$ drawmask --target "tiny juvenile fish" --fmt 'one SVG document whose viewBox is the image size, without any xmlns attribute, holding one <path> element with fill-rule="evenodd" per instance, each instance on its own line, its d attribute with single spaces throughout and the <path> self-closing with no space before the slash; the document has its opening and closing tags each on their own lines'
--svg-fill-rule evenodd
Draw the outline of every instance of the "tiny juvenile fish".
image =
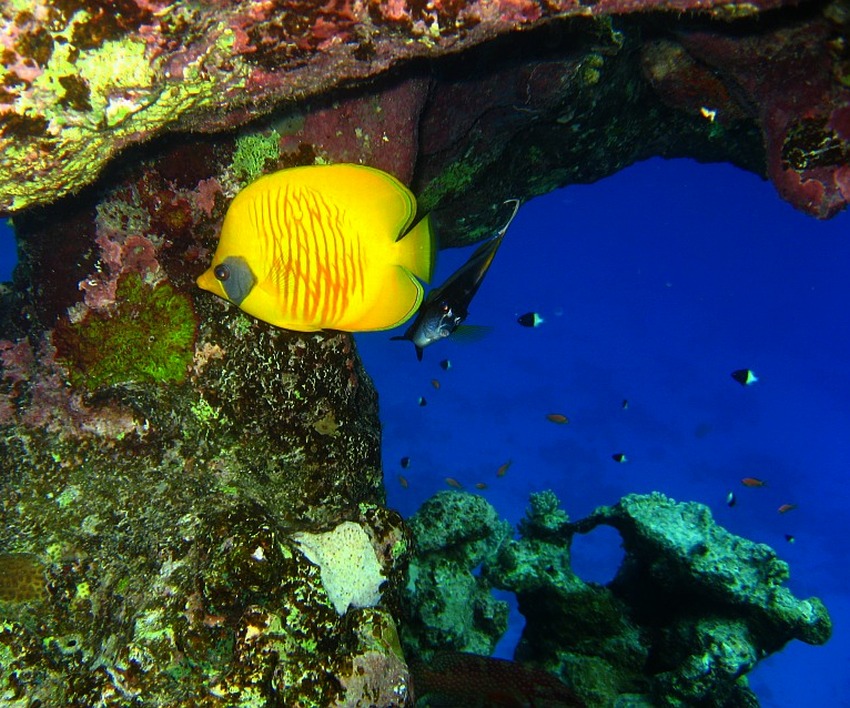
<svg viewBox="0 0 850 708">
<path fill-rule="evenodd" d="M 616 453 L 611 456 L 614 461 L 621 464 L 625 463 L 628 461 L 627 457 L 625 453 Z"/>
<path fill-rule="evenodd" d="M 400 486 L 405 489 L 409 488 L 409 483 L 406 477 L 400 474 L 397 476 Z"/>
<path fill-rule="evenodd" d="M 512 460 L 510 459 L 498 467 L 496 471 L 496 477 L 503 477 L 508 471 L 512 464 Z"/>
<path fill-rule="evenodd" d="M 726 500 L 726 504 L 730 507 L 734 507 L 737 502 L 736 496 L 735 496 L 734 492 L 730 491 L 727 495 Z"/>
<path fill-rule="evenodd" d="M 731 372 L 731 377 L 743 386 L 749 386 L 758 381 L 758 378 L 752 370 L 748 369 L 742 369 Z"/>
<path fill-rule="evenodd" d="M 263 176 L 238 193 L 228 208 L 212 264 L 197 280 L 198 286 L 238 305 L 244 312 L 281 328 L 306 332 L 328 329 L 354 332 L 389 329 L 409 320 L 422 302 L 423 288 L 417 279 L 430 280 L 434 262 L 434 240 L 428 216 L 414 223 L 417 210 L 415 197 L 402 183 L 388 173 L 362 165 L 340 164 L 291 168 Z"/>
<path fill-rule="evenodd" d="M 441 285 L 430 292 L 419 310 L 413 323 L 402 335 L 391 339 L 412 341 L 415 347 L 417 358 L 421 361 L 424 348 L 453 334 L 467 317 L 469 305 L 482 283 L 511 223 L 517 214 L 520 204 L 518 199 L 510 199 L 506 203 L 514 203 L 514 210 L 506 224 L 490 239 L 481 245 L 464 264 Z"/>
<path fill-rule="evenodd" d="M 463 485 L 459 481 L 454 478 L 450 477 L 445 477 L 445 481 L 448 486 L 457 489 L 461 489 Z"/>
<path fill-rule="evenodd" d="M 400 459 L 400 464 L 403 469 L 407 469 L 410 467 L 411 461 L 410 457 L 406 456 L 405 456 Z"/>
<path fill-rule="evenodd" d="M 555 413 L 551 413 L 546 415 L 547 420 L 554 423 L 559 424 L 565 424 L 569 423 L 568 417 L 562 414 Z"/>
<path fill-rule="evenodd" d="M 746 487 L 755 488 L 766 487 L 766 481 L 757 478 L 751 477 L 746 477 L 741 479 L 741 483 Z"/>
<path fill-rule="evenodd" d="M 525 327 L 534 328 L 539 326 L 546 321 L 541 316 L 535 312 L 529 312 L 517 317 L 517 323 Z"/>
<path fill-rule="evenodd" d="M 783 514 L 788 512 L 797 508 L 797 504 L 783 504 L 777 509 L 778 513 Z"/>
</svg>

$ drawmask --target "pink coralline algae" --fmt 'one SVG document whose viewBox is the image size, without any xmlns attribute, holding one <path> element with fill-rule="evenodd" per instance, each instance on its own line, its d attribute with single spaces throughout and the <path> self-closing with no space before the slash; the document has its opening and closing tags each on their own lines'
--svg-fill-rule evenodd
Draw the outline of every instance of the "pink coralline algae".
<svg viewBox="0 0 850 708">
<path fill-rule="evenodd" d="M 88 0 L 57 3 L 35 0 L 25 11 L 7 3 L 0 10 L 0 212 L 11 213 L 76 191 L 93 180 L 106 163 L 128 145 L 176 131 L 211 131 L 230 128 L 272 111 L 281 101 L 290 104 L 373 79 L 414 59 L 432 60 L 468 49 L 517 30 L 529 30 L 550 21 L 570 17 L 592 18 L 658 10 L 696 10 L 709 18 L 732 19 L 783 5 L 783 0 L 740 2 L 689 0 L 435 0 L 427 3 L 410 0 L 245 0 L 229 3 L 201 3 L 124 0 L 106 5 Z"/>
<path fill-rule="evenodd" d="M 105 442 L 122 439 L 129 434 L 144 435 L 143 421 L 139 421 L 128 408 L 114 404 L 93 406 L 86 402 L 82 393 L 66 386 L 67 370 L 55 360 L 55 348 L 45 336 L 35 352 L 27 339 L 15 341 L 0 340 L 0 425 L 17 424 L 25 429 L 38 430 L 54 435 L 73 437 L 94 436 Z"/>
<path fill-rule="evenodd" d="M 782 197 L 802 211 L 825 219 L 844 209 L 850 197 L 850 142 L 845 120 L 850 106 L 850 74 L 842 52 L 836 53 L 835 42 L 842 28 L 828 15 L 806 24 L 732 37 L 713 32 L 683 32 L 678 35 L 679 51 L 688 56 L 676 69 L 682 81 L 654 82 L 662 97 L 689 111 L 701 104 L 713 119 L 723 122 L 746 114 L 756 119 L 764 137 L 768 175 Z M 687 71 L 689 64 L 698 67 L 698 71 Z"/>
</svg>

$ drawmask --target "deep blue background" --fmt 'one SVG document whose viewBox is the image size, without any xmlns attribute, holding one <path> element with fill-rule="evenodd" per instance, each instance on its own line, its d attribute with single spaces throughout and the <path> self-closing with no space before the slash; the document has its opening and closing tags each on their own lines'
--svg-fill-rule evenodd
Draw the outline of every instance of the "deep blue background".
<svg viewBox="0 0 850 708">
<path fill-rule="evenodd" d="M 409 515 L 451 475 L 473 492 L 476 481 L 489 485 L 482 493 L 514 524 L 524 513 L 529 492 L 552 488 L 575 519 L 630 492 L 660 491 L 676 499 L 708 503 L 719 522 L 737 534 L 772 545 L 791 566 L 790 588 L 800 597 L 821 596 L 833 615 L 835 636 L 822 648 L 794 642 L 751 673 L 751 683 L 766 707 L 850 705 L 848 618 L 850 611 L 847 475 L 850 468 L 850 213 L 824 223 L 804 216 L 778 199 L 771 185 L 729 166 L 652 159 L 591 186 L 573 186 L 524 204 L 472 306 L 469 323 L 493 327 L 488 337 L 474 343 L 441 342 L 426 350 L 424 362 L 417 363 L 411 344 L 389 341 L 387 333 L 358 335 L 358 345 L 379 390 L 384 441 L 384 465 L 390 505 Z M 574 544 L 574 565 L 584 579 L 610 579 L 621 556 L 617 534 L 600 530 Z M 472 251 L 443 251 L 434 283 L 440 284 Z M 7 279 L 15 247 L 9 234 L 0 226 L 0 279 Z M 732 369 L 752 367 L 762 380 L 746 390 L 729 377 Z M 510 656 L 523 620 L 516 612 L 511 631 L 499 646 L 499 655 Z M 520 328 L 515 317 L 533 309 L 547 320 L 537 329 Z M 765 489 L 745 489 L 738 480 L 746 475 L 767 479 Z M 569 425 L 555 425 L 544 418 L 550 412 L 567 414 Z M 496 479 L 496 468 L 513 459 L 508 475 Z M 630 462 L 618 466 L 609 456 L 625 451 Z M 775 511 L 783 502 L 800 506 L 784 516 Z M 735 508 L 724 505 L 729 490 L 739 497 Z M 450 357 L 454 368 L 445 373 L 437 362 Z M 399 466 L 402 455 L 413 459 L 408 471 Z M 409 479 L 409 489 L 400 487 L 398 473 Z"/>
<path fill-rule="evenodd" d="M 850 462 L 850 213 L 824 223 L 805 216 L 781 201 L 770 184 L 730 166 L 653 159 L 590 186 L 572 186 L 525 204 L 519 212 L 472 307 L 468 323 L 493 327 L 488 337 L 475 343 L 440 342 L 427 349 L 419 364 L 409 343 L 390 342 L 385 334 L 358 335 L 359 348 L 380 392 L 385 474 L 390 504 L 408 515 L 453 476 L 472 492 L 477 481 L 489 486 L 481 493 L 514 524 L 524 513 L 529 492 L 553 488 L 573 519 L 630 492 L 660 491 L 680 501 L 693 500 L 710 505 L 717 521 L 735 533 L 771 545 L 791 566 L 790 588 L 800 597 L 821 596 L 834 616 L 834 636 L 826 646 L 814 648 L 795 642 L 751 673 L 752 684 L 765 706 L 850 705 L 848 618 L 850 612 L 847 478 Z M 608 580 L 622 555 L 614 531 L 575 541 L 575 566 L 584 579 Z M 472 251 L 443 251 L 434 283 L 440 284 Z M 732 370 L 750 367 L 761 380 L 745 389 L 729 377 Z M 546 322 L 534 330 L 517 325 L 517 315 L 537 310 Z M 500 655 L 510 655 L 523 619 L 517 615 L 514 630 L 499 646 Z M 766 488 L 747 489 L 739 481 L 744 475 L 767 479 Z M 568 415 L 569 425 L 554 425 L 544 417 L 553 412 Z M 614 452 L 626 452 L 630 462 L 620 465 L 610 458 Z M 503 479 L 494 472 L 510 458 L 514 462 Z M 783 516 L 776 509 L 785 502 L 800 506 Z M 734 509 L 724 503 L 729 490 L 739 497 Z M 437 364 L 446 357 L 454 366 L 446 373 Z M 400 457 L 411 456 L 411 468 L 401 470 Z M 401 488 L 396 475 L 405 475 L 410 488 Z"/>
</svg>

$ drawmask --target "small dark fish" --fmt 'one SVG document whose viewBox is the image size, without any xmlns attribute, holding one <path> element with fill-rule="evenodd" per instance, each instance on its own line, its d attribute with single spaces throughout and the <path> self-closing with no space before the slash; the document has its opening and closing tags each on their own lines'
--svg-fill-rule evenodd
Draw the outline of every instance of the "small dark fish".
<svg viewBox="0 0 850 708">
<path fill-rule="evenodd" d="M 402 488 L 407 489 L 409 486 L 408 480 L 403 475 L 399 474 L 398 479 L 399 483 Z"/>
<path fill-rule="evenodd" d="M 407 469 L 410 467 L 411 461 L 410 457 L 406 456 L 405 456 L 400 459 L 400 464 L 403 469 Z"/>
<path fill-rule="evenodd" d="M 436 390 L 440 390 L 440 384 L 439 380 L 435 379 L 432 379 L 431 382 L 432 387 Z"/>
<path fill-rule="evenodd" d="M 731 377 L 743 386 L 748 386 L 753 384 L 758 381 L 758 378 L 752 370 L 748 369 L 741 369 L 732 372 Z"/>
<path fill-rule="evenodd" d="M 528 312 L 518 317 L 517 321 L 521 326 L 532 328 L 540 326 L 545 321 L 537 312 Z"/>
<path fill-rule="evenodd" d="M 741 483 L 745 486 L 751 488 L 758 488 L 766 486 L 766 482 L 760 479 L 752 477 L 746 477 L 741 479 Z"/>
<path fill-rule="evenodd" d="M 734 492 L 730 491 L 727 495 L 726 500 L 726 504 L 730 507 L 734 507 L 737 501 Z"/>
<path fill-rule="evenodd" d="M 482 283 L 511 223 L 517 214 L 520 204 L 519 199 L 509 199 L 505 203 L 513 203 L 514 210 L 506 224 L 490 239 L 479 246 L 469 259 L 440 286 L 431 290 L 421 305 L 413 322 L 403 335 L 391 339 L 412 341 L 415 346 L 417 358 L 421 361 L 424 348 L 453 334 L 468 316 L 468 308 L 474 296 Z"/>
<path fill-rule="evenodd" d="M 439 366 L 444 370 L 447 371 L 452 368 L 452 364 L 450 360 L 448 359 L 444 359 L 439 362 Z"/>
<path fill-rule="evenodd" d="M 629 405 L 629 403 L 628 399 L 623 399 L 622 403 L 621 404 L 621 408 L 624 410 L 628 409 Z"/>
<path fill-rule="evenodd" d="M 568 417 L 562 414 L 554 413 L 546 414 L 546 418 L 550 421 L 557 424 L 565 424 L 569 423 Z"/>
<path fill-rule="evenodd" d="M 796 539 L 793 535 L 789 534 L 785 534 L 785 540 L 789 543 L 794 543 Z"/>
<path fill-rule="evenodd" d="M 454 478 L 450 477 L 446 477 L 445 480 L 446 484 L 452 488 L 461 489 L 463 485 L 459 481 Z"/>
<path fill-rule="evenodd" d="M 479 490 L 483 490 L 487 488 L 487 487 L 486 483 L 480 482 L 474 484 L 475 488 Z"/>
<path fill-rule="evenodd" d="M 417 401 L 419 406 L 423 407 L 427 405 L 427 400 L 423 397 L 420 396 Z"/>
<path fill-rule="evenodd" d="M 512 464 L 512 460 L 511 459 L 499 466 L 496 472 L 496 477 L 503 477 L 507 472 Z"/>
<path fill-rule="evenodd" d="M 625 463 L 628 461 L 627 457 L 625 453 L 616 453 L 611 456 L 614 461 L 621 464 Z"/>
<path fill-rule="evenodd" d="M 424 704 L 440 708 L 510 708 L 533 707 L 584 708 L 585 704 L 575 693 L 554 676 L 536 668 L 525 666 L 517 662 L 483 656 L 453 652 L 436 652 L 428 663 L 412 662 L 411 669 L 413 686 L 417 699 Z"/>
<path fill-rule="evenodd" d="M 777 510 L 779 514 L 784 514 L 792 510 L 797 508 L 797 504 L 783 504 Z"/>
</svg>

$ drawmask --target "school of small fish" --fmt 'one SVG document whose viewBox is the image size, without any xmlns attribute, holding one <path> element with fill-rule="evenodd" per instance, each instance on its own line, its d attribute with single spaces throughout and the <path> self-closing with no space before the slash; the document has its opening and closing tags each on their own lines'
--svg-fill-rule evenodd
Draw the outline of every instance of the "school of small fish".
<svg viewBox="0 0 850 708">
<path fill-rule="evenodd" d="M 425 296 L 421 281 L 430 282 L 437 248 L 429 217 L 418 215 L 415 195 L 391 174 L 363 165 L 341 164 L 290 168 L 258 178 L 235 196 L 227 211 L 216 250 L 209 268 L 197 278 L 198 286 L 234 304 L 248 314 L 280 328 L 306 332 L 329 330 L 356 332 L 392 329 L 417 316 L 402 338 L 413 341 L 421 361 L 423 348 L 458 330 L 521 204 L 517 199 L 508 200 L 514 209 L 502 228 L 441 286 Z M 516 317 L 520 326 L 535 330 L 546 322 L 542 315 L 532 310 Z M 746 368 L 731 371 L 731 378 L 745 388 L 760 381 L 753 370 Z M 768 483 L 759 477 L 745 476 L 739 481 L 745 489 L 765 488 Z M 544 419 L 557 425 L 567 425 L 571 419 L 563 412 L 547 412 Z M 513 463 L 511 458 L 495 468 L 495 478 L 504 478 Z M 782 503 L 776 511 L 782 516 L 797 508 L 796 503 Z M 461 490 L 465 485 L 455 477 L 444 477 L 447 486 Z M 611 460 L 622 465 L 629 460 L 625 452 L 611 453 Z M 739 500 L 732 490 L 726 495 L 726 506 L 735 507 Z M 442 359 L 438 366 L 446 373 L 453 367 L 450 359 Z M 410 469 L 411 459 L 405 455 L 399 463 L 404 471 Z M 400 487 L 409 488 L 409 478 L 398 473 Z M 441 390 L 441 382 L 435 378 L 430 380 L 433 391 Z M 480 481 L 472 483 L 477 490 L 487 490 L 487 483 Z M 621 409 L 629 409 L 629 399 L 622 399 Z M 424 408 L 428 401 L 420 395 L 418 405 Z M 785 539 L 792 544 L 796 538 L 786 533 Z"/>
</svg>

